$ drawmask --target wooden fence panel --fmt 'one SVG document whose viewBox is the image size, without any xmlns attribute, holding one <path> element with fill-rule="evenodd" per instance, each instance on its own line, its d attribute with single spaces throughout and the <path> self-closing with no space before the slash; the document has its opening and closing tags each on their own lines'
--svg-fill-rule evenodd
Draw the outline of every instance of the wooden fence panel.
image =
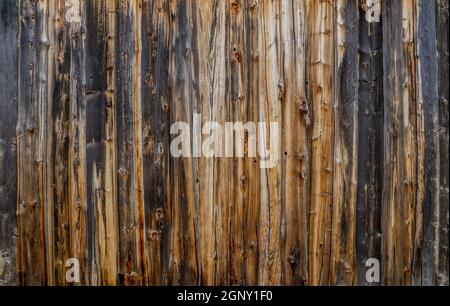
<svg viewBox="0 0 450 306">
<path fill-rule="evenodd" d="M 4 0 L 0 7 L 0 285 L 448 285 L 449 262 L 448 243 L 449 222 L 448 122 L 448 0 L 251 0 Z M 374 259 L 380 263 L 381 280 L 373 282 L 366 274 Z M 67 270 L 79 267 L 79 280 L 74 282 Z"/>
</svg>

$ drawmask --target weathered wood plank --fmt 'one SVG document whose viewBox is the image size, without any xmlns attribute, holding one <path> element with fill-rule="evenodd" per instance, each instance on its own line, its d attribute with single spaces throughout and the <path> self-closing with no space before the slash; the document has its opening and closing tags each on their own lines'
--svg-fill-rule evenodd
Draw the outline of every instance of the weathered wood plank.
<svg viewBox="0 0 450 306">
<path fill-rule="evenodd" d="M 270 0 L 105 0 L 10 0 L 0 3 L 0 84 L 3 89 L 0 99 L 0 284 L 56 285 L 447 285 L 448 277 L 448 0 L 409 0 L 381 1 L 382 12 L 377 12 L 377 1 L 355 0 L 274 1 Z M 367 275 L 369 258 L 381 261 L 381 282 L 371 282 Z M 81 282 L 72 282 L 66 264 L 71 257 L 79 260 Z M 180 142 L 181 134 L 190 133 Z"/>
<path fill-rule="evenodd" d="M 87 1 L 86 6 L 86 28 L 96 30 L 86 32 L 85 80 L 86 84 L 85 95 L 86 110 L 87 166 L 87 175 L 88 227 L 88 265 L 91 275 L 90 280 L 93 285 L 99 284 L 112 285 L 117 284 L 118 238 L 118 222 L 116 176 L 116 139 L 114 86 L 114 40 L 115 18 L 115 3 L 111 1 Z"/>
<path fill-rule="evenodd" d="M 147 284 L 147 263 L 144 252 L 146 243 L 145 238 L 145 231 L 142 164 L 142 123 L 141 70 L 142 46 L 141 28 L 142 6 L 141 1 L 116 1 L 117 14 L 115 39 L 116 57 L 115 75 L 116 79 L 115 97 L 117 125 L 117 132 L 118 210 L 120 217 L 119 224 L 120 264 L 119 271 L 123 284 Z"/>
<path fill-rule="evenodd" d="M 356 216 L 356 264 L 358 285 L 370 285 L 366 281 L 366 263 L 369 258 L 381 259 L 381 203 L 382 199 L 383 171 L 382 163 L 383 157 L 383 115 L 384 111 L 383 92 L 383 53 L 382 44 L 383 40 L 382 25 L 383 21 L 371 23 L 366 19 L 367 13 L 367 8 L 364 1 L 360 1 L 359 18 L 359 52 L 358 123 L 358 184 Z"/>
<path fill-rule="evenodd" d="M 167 268 L 168 260 L 166 256 L 168 244 L 167 211 L 166 201 L 168 194 L 168 180 L 170 151 L 169 134 L 170 130 L 169 117 L 168 90 L 168 74 L 169 10 L 168 1 L 150 1 L 143 3 L 142 26 L 142 94 L 143 141 L 143 165 L 146 227 L 147 241 L 147 256 L 149 271 L 149 283 L 153 285 L 163 285 L 167 280 Z"/>
<path fill-rule="evenodd" d="M 244 218 L 243 222 L 244 242 L 245 270 L 241 272 L 245 274 L 245 284 L 250 285 L 255 285 L 259 283 L 258 276 L 259 264 L 258 264 L 260 248 L 260 242 L 258 238 L 258 228 L 260 212 L 260 203 L 261 195 L 259 191 L 260 179 L 259 157 L 248 157 L 247 169 L 248 173 L 248 199 L 245 203 L 244 208 Z M 241 68 L 247 72 L 245 77 L 248 79 L 247 89 L 248 110 L 246 119 L 250 122 L 258 122 L 259 114 L 260 69 L 259 40 L 262 39 L 260 35 L 258 26 L 259 20 L 258 14 L 259 14 L 258 2 L 247 3 L 246 18 L 248 25 L 246 29 L 247 61 L 248 67 Z M 231 284 L 240 284 L 232 279 Z M 247 139 L 249 144 L 251 139 Z"/>
<path fill-rule="evenodd" d="M 418 31 L 417 36 L 418 78 L 418 92 L 417 97 L 423 108 L 424 138 L 424 189 L 422 206 L 423 208 L 423 240 L 421 260 L 422 262 L 422 272 L 421 285 L 432 285 L 436 283 L 438 279 L 439 247 L 439 176 L 440 166 L 439 162 L 440 158 L 439 153 L 439 108 L 437 71 L 438 67 L 436 47 L 436 40 L 428 37 L 436 37 L 435 6 L 435 1 L 426 1 L 420 0 L 416 2 L 417 16 L 417 24 L 428 30 Z"/>
<path fill-rule="evenodd" d="M 342 0 L 336 2 L 335 64 L 335 91 L 334 114 L 335 118 L 334 163 L 333 196 L 333 211 L 332 256 L 330 276 L 330 284 L 352 285 L 356 283 L 356 260 L 355 256 L 356 246 L 355 240 L 356 234 L 356 203 L 358 162 L 357 164 L 358 141 L 358 82 L 359 78 L 358 45 L 358 2 L 351 0 L 347 1 Z"/>
<path fill-rule="evenodd" d="M 69 199 L 68 188 L 69 190 L 69 166 L 68 162 L 69 138 L 69 125 L 70 121 L 69 110 L 70 68 L 70 35 L 68 29 L 65 24 L 64 15 L 65 6 L 63 1 L 56 1 L 52 7 L 55 18 L 53 25 L 52 35 L 55 45 L 51 62 L 54 68 L 53 96 L 52 119 L 54 122 L 52 133 L 51 155 L 53 159 L 50 163 L 52 167 L 51 173 L 46 174 L 53 178 L 53 195 L 54 241 L 55 245 L 54 250 L 54 282 L 57 286 L 65 284 L 65 263 L 68 258 L 71 258 L 69 222 L 70 218 L 68 205 Z"/>
<path fill-rule="evenodd" d="M 335 31 L 334 6 L 332 1 L 309 1 L 307 10 L 308 18 L 308 73 L 309 77 L 308 84 L 308 98 L 311 102 L 312 108 L 311 164 L 311 202 L 309 212 L 309 222 L 308 269 L 309 285 L 325 285 L 329 283 L 329 268 L 331 245 L 331 220 L 333 197 L 333 149 L 334 130 L 333 115 L 334 79 L 333 75 L 334 63 L 333 35 Z"/>
<path fill-rule="evenodd" d="M 0 143 L 0 285 L 14 285 L 17 281 L 16 257 L 17 229 L 16 212 L 17 194 L 17 169 L 16 128 L 18 117 L 18 67 L 17 63 L 18 57 L 19 17 L 19 2 L 12 1 L 3 1 L 0 5 L 0 52 L 0 67 L 2 67 L 2 72 L 0 75 L 0 86 L 1 90 L 0 103 Z"/>
<path fill-rule="evenodd" d="M 45 41 L 46 23 L 47 14 L 46 3 L 29 1 L 20 1 L 20 11 L 19 64 L 17 139 L 17 211 L 18 233 L 18 255 L 17 259 L 18 269 L 18 280 L 20 284 L 35 285 L 45 284 L 47 279 L 45 266 L 44 217 L 45 204 L 44 199 L 44 145 L 45 127 L 44 122 L 47 104 L 46 95 L 46 51 L 48 47 L 48 41 Z"/>
<path fill-rule="evenodd" d="M 229 54 L 229 96 L 228 109 L 229 107 L 228 121 L 235 121 L 246 122 L 250 116 L 248 107 L 250 103 L 249 98 L 250 97 L 246 67 L 250 64 L 251 59 L 251 55 L 243 49 L 248 43 L 248 35 L 247 28 L 249 21 L 247 13 L 248 11 L 248 3 L 241 1 L 229 1 L 231 5 L 229 26 L 230 36 L 229 46 L 226 47 Z M 229 183 L 227 192 L 231 202 L 229 210 L 230 225 L 229 243 L 230 279 L 227 283 L 235 285 L 243 285 L 246 283 L 245 244 L 246 240 L 245 223 L 246 209 L 250 194 L 249 191 L 249 172 L 252 161 L 248 158 L 237 158 L 232 160 L 231 168 L 232 166 L 231 174 L 234 181 Z M 243 140 L 236 138 L 236 143 Z"/>
<path fill-rule="evenodd" d="M 438 87 L 439 109 L 439 152 L 440 156 L 439 175 L 440 192 L 439 207 L 439 237 L 439 264 L 438 269 L 437 284 L 449 286 L 449 251 L 448 247 L 449 237 L 449 163 L 448 159 L 449 153 L 449 84 L 449 30 L 449 0 L 438 0 L 436 3 L 436 24 L 438 67 Z"/>
<path fill-rule="evenodd" d="M 169 242 L 168 284 L 184 284 L 195 285 L 200 283 L 200 275 L 205 267 L 200 267 L 200 257 L 203 251 L 201 245 L 196 243 L 201 231 L 196 225 L 201 217 L 199 212 L 200 206 L 198 196 L 195 197 L 194 192 L 198 190 L 200 179 L 209 181 L 207 177 L 201 175 L 197 160 L 189 158 L 177 158 L 170 156 L 170 182 L 168 202 L 168 225 L 170 233 Z M 199 66 L 199 58 L 205 59 L 209 57 L 201 53 L 198 47 L 199 41 L 204 41 L 201 35 L 207 32 L 205 27 L 200 22 L 208 22 L 207 16 L 198 15 L 196 1 L 171 1 L 169 11 L 171 24 L 170 29 L 171 33 L 169 43 L 169 75 L 168 79 L 169 97 L 170 122 L 184 122 L 192 127 L 193 113 L 201 113 L 200 102 L 206 100 L 205 92 L 201 93 L 199 75 L 206 77 L 205 68 Z M 176 137 L 172 135 L 171 142 Z M 209 199 L 203 196 L 203 201 Z M 207 241 L 203 240 L 202 246 Z M 204 172 L 207 168 L 202 168 Z"/>
<path fill-rule="evenodd" d="M 282 175 L 280 179 L 283 183 L 282 190 L 283 213 L 282 226 L 282 237 L 283 245 L 282 262 L 283 266 L 282 275 L 282 284 L 290 284 L 301 285 L 306 283 L 307 277 L 306 259 L 307 255 L 307 205 L 309 201 L 308 183 L 309 179 L 309 150 L 308 146 L 310 131 L 310 106 L 307 101 L 305 84 L 306 74 L 306 64 L 305 27 L 306 19 L 304 3 L 283 1 L 280 6 L 280 67 L 282 75 L 283 92 L 281 92 L 281 106 L 282 112 L 281 116 L 283 136 L 281 138 L 281 144 L 280 161 L 282 168 Z"/>
</svg>

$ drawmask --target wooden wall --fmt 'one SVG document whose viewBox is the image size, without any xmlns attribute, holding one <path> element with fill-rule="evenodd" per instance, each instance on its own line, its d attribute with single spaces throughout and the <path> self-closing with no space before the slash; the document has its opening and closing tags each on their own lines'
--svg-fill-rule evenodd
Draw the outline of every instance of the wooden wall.
<svg viewBox="0 0 450 306">
<path fill-rule="evenodd" d="M 66 259 L 79 258 L 83 285 L 201 285 L 367 285 L 365 260 L 375 258 L 381 262 L 381 285 L 448 285 L 449 269 L 448 231 L 449 203 L 449 29 L 448 0 L 383 0 L 380 21 L 368 23 L 366 0 L 75 0 L 3 0 L 0 9 L 0 285 L 65 285 Z M 274 168 L 260 169 L 259 158 L 173 158 L 170 153 L 170 125 L 178 120 L 192 124 L 193 113 L 201 113 L 202 121 L 279 122 L 278 164 Z M 80 7 L 80 22 L 71 20 L 69 4 Z"/>
</svg>

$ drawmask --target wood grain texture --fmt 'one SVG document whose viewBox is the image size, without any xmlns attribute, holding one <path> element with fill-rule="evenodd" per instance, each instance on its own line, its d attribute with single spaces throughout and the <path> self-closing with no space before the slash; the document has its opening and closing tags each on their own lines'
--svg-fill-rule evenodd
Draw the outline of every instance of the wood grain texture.
<svg viewBox="0 0 450 306">
<path fill-rule="evenodd" d="M 3 43 L 0 46 L 0 64 L 2 68 L 0 83 L 2 90 L 0 109 L 0 114 L 8 114 L 5 118 L 1 117 L 0 124 L 0 236 L 0 285 L 7 285 L 16 284 L 18 275 L 16 263 L 17 261 L 16 251 L 17 243 L 17 220 L 16 216 L 17 188 L 17 163 L 16 128 L 18 117 L 18 64 L 18 46 L 17 41 L 19 37 L 19 9 L 14 1 L 3 2 L 0 6 L 0 38 Z"/>
<path fill-rule="evenodd" d="M 366 268 L 365 263 L 369 258 L 381 258 L 381 239 L 382 235 L 381 222 L 381 210 L 383 175 L 382 161 L 383 157 L 383 116 L 384 112 L 383 93 L 383 39 L 382 22 L 374 23 L 369 23 L 365 17 L 367 13 L 367 8 L 364 1 L 359 1 L 359 46 L 358 51 L 359 55 L 358 118 L 358 182 L 356 206 L 356 255 L 357 279 L 359 285 L 369 285 L 365 279 Z"/>
<path fill-rule="evenodd" d="M 448 243 L 449 186 L 448 157 L 448 0 L 394 0 L 381 2 L 380 20 L 366 19 L 371 9 L 366 0 L 5 0 L 0 3 L 0 210 L 0 285 L 448 285 L 449 262 Z M 193 134 L 189 135 L 192 157 L 171 155 L 171 145 L 181 131 L 170 131 L 176 121 L 215 136 L 231 122 L 233 145 L 212 135 L 206 143 Z M 366 262 L 372 258 L 380 260 L 381 281 L 373 283 L 366 278 Z M 77 257 L 80 265 L 80 283 L 68 282 L 66 260 Z M 265 169 L 262 153 L 276 153 L 276 164 Z M 212 157 L 201 153 L 212 145 L 217 149 Z M 247 123 L 256 123 L 255 136 Z"/>
</svg>

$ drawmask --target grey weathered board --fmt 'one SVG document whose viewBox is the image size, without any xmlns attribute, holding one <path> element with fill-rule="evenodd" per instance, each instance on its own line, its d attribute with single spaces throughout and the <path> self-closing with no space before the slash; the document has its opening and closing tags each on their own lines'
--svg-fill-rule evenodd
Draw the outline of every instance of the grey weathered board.
<svg viewBox="0 0 450 306">
<path fill-rule="evenodd" d="M 380 20 L 368 20 L 366 0 L 74 0 L 2 0 L 0 10 L 0 285 L 66 285 L 67 258 L 79 259 L 83 285 L 211 285 L 449 285 L 449 232 L 449 0 L 382 0 Z M 258 157 L 176 158 L 170 155 L 171 125 L 178 120 L 192 124 L 194 113 L 201 113 L 202 122 L 279 122 L 279 162 L 274 168 L 260 169 Z M 381 264 L 381 283 L 366 282 L 366 260 L 376 258 Z M 79 5 L 74 16 L 69 13 Z"/>
</svg>

